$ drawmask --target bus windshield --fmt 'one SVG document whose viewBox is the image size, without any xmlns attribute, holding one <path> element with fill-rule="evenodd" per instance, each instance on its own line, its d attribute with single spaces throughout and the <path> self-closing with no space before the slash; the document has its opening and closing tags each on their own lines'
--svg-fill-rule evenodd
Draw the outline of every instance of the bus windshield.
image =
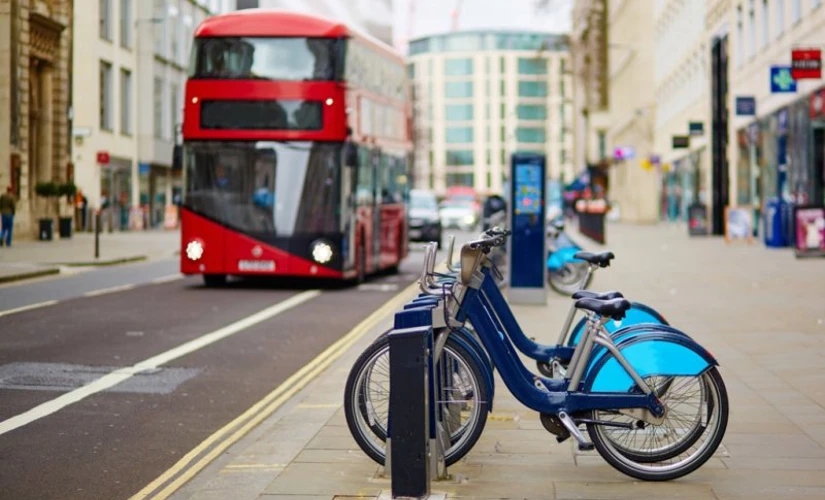
<svg viewBox="0 0 825 500">
<path fill-rule="evenodd" d="M 190 78 L 213 79 L 259 79 L 289 81 L 327 81 L 340 80 L 343 66 L 343 39 L 291 37 L 280 38 L 240 37 L 207 37 L 195 39 L 189 73 Z"/>
<path fill-rule="evenodd" d="M 277 236 L 289 236 L 302 233 L 332 234 L 340 230 L 339 213 L 339 176 L 341 143 L 249 141 L 245 142 L 193 142 L 184 144 L 185 186 L 183 205 L 194 212 L 244 233 Z"/>
</svg>

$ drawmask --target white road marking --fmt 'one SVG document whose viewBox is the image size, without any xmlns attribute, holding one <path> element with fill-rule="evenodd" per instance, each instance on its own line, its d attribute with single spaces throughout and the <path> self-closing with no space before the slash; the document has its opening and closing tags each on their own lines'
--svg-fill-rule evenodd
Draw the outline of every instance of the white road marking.
<svg viewBox="0 0 825 500">
<path fill-rule="evenodd" d="M 85 297 L 91 297 L 128 290 L 133 288 L 136 286 L 133 284 L 127 284 L 123 285 L 120 285 L 108 288 L 101 289 L 87 292 L 82 295 Z"/>
<path fill-rule="evenodd" d="M 140 362 L 130 367 L 125 367 L 114 371 L 84 386 L 64 394 L 54 399 L 41 404 L 23 413 L 0 422 L 0 435 L 4 434 L 52 414 L 87 397 L 112 387 L 146 370 L 155 369 L 162 365 L 212 344 L 289 310 L 321 294 L 319 290 L 310 290 L 294 296 L 224 327 L 199 337 L 167 351 Z"/>
<path fill-rule="evenodd" d="M 170 282 L 178 280 L 184 278 L 183 274 L 178 273 L 176 274 L 170 275 L 157 278 L 152 280 L 151 283 L 158 284 Z"/>
<path fill-rule="evenodd" d="M 0 317 L 39 308 L 49 306 L 57 303 L 57 300 L 51 300 L 19 307 L 2 311 L 0 311 Z"/>
</svg>

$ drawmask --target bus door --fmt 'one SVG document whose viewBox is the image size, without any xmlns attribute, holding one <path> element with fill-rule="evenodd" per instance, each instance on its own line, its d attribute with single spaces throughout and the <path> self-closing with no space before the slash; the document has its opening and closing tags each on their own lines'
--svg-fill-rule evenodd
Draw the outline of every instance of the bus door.
<svg viewBox="0 0 825 500">
<path fill-rule="evenodd" d="M 343 154 L 341 184 L 340 226 L 343 237 L 342 246 L 342 261 L 344 270 L 350 270 L 355 269 L 355 253 L 357 237 L 358 203 L 357 183 L 358 153 L 357 146 L 351 143 L 346 143 Z"/>
<path fill-rule="evenodd" d="M 370 153 L 373 183 L 372 230 L 372 237 L 371 241 L 372 255 L 371 263 L 373 270 L 378 270 L 382 268 L 382 243 L 384 232 L 382 225 L 382 211 L 381 188 L 382 164 L 383 160 L 381 150 L 375 147 Z"/>
</svg>

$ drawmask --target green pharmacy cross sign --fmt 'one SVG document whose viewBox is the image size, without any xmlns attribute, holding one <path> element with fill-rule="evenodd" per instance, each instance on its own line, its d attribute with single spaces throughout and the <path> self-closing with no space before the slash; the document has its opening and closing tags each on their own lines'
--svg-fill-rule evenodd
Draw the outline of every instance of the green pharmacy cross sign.
<svg viewBox="0 0 825 500">
<path fill-rule="evenodd" d="M 791 74 L 791 66 L 771 66 L 770 71 L 770 79 L 771 93 L 794 93 L 797 89 L 796 80 L 794 80 Z"/>
</svg>

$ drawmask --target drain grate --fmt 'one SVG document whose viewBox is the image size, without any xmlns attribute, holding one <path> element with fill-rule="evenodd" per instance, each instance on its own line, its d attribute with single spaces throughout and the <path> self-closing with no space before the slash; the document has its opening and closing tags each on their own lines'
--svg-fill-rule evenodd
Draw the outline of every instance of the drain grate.
<svg viewBox="0 0 825 500">
<path fill-rule="evenodd" d="M 0 389 L 21 390 L 55 391 L 62 392 L 70 391 L 88 384 L 101 377 L 123 367 L 80 365 L 74 364 L 23 362 L 0 365 Z M 105 392 L 163 394 L 171 393 L 181 384 L 197 375 L 202 369 L 190 368 L 159 368 L 138 373 L 127 380 L 106 390 Z"/>
</svg>

